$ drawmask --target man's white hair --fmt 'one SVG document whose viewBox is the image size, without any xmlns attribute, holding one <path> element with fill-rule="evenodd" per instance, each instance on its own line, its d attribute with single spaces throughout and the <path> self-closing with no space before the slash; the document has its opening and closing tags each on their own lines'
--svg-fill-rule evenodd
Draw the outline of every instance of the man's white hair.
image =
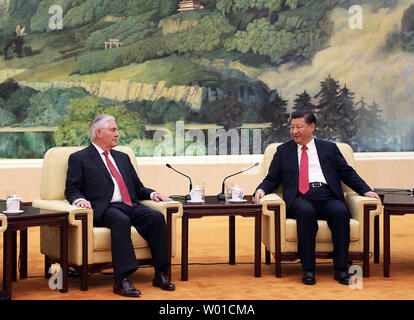
<svg viewBox="0 0 414 320">
<path fill-rule="evenodd" d="M 108 126 L 108 121 L 112 120 L 116 121 L 115 120 L 114 116 L 103 114 L 96 116 L 92 121 L 90 125 L 89 132 L 89 136 L 91 141 L 94 141 L 96 138 L 96 131 L 97 129 L 101 129 L 103 130 L 107 128 Z"/>
</svg>

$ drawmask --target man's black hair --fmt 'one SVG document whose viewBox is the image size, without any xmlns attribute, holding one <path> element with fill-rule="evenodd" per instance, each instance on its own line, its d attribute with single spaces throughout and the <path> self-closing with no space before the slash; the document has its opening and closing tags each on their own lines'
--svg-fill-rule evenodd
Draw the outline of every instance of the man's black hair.
<svg viewBox="0 0 414 320">
<path fill-rule="evenodd" d="M 291 113 L 291 120 L 293 119 L 304 118 L 306 123 L 309 125 L 309 124 L 314 123 L 316 126 L 316 117 L 314 113 L 312 112 L 308 112 L 300 110 L 298 110 Z"/>
</svg>

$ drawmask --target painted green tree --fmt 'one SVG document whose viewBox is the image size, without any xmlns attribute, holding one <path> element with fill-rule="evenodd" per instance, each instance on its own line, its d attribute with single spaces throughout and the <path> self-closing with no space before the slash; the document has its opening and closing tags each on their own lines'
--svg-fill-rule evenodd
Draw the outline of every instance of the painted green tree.
<svg viewBox="0 0 414 320">
<path fill-rule="evenodd" d="M 338 111 L 338 107 L 340 103 L 338 96 L 339 95 L 340 87 L 339 82 L 334 79 L 329 75 L 325 80 L 320 82 L 321 89 L 314 97 L 319 98 L 319 102 L 316 107 L 316 113 L 318 120 L 319 125 L 318 125 L 316 130 L 316 134 L 318 138 L 324 139 L 332 141 L 337 141 L 340 137 L 340 129 L 337 124 L 341 120 Z"/>
<path fill-rule="evenodd" d="M 80 146 L 89 144 L 89 126 L 93 118 L 100 114 L 108 114 L 115 117 L 119 130 L 119 135 L 118 144 L 122 145 L 126 145 L 135 139 L 140 139 L 144 137 L 145 131 L 145 124 L 139 117 L 137 113 L 128 111 L 124 106 L 118 105 L 105 105 L 99 98 L 93 97 L 89 97 L 85 99 L 78 99 L 72 100 L 71 104 L 67 107 L 68 115 L 63 122 L 60 123 L 57 130 L 54 134 L 54 139 L 57 146 Z"/>
<path fill-rule="evenodd" d="M 312 99 L 310 95 L 304 89 L 304 92 L 296 95 L 297 98 L 294 101 L 293 111 L 294 110 L 301 110 L 305 112 L 315 112 L 315 106 L 312 102 Z"/>
<path fill-rule="evenodd" d="M 283 99 L 281 95 L 275 90 L 271 95 L 269 103 L 262 107 L 260 110 L 261 115 L 264 120 L 271 123 L 270 131 L 268 134 L 268 143 L 277 142 L 282 142 L 287 140 L 289 136 L 289 127 L 288 129 L 289 114 L 287 111 L 288 100 Z"/>
<path fill-rule="evenodd" d="M 338 140 L 353 145 L 355 137 L 357 130 L 356 124 L 354 120 L 355 114 L 354 103 L 354 99 L 355 93 L 349 90 L 346 85 L 339 91 L 338 98 L 339 103 L 338 108 L 338 114 L 341 119 L 337 124 L 340 130 Z"/>
</svg>

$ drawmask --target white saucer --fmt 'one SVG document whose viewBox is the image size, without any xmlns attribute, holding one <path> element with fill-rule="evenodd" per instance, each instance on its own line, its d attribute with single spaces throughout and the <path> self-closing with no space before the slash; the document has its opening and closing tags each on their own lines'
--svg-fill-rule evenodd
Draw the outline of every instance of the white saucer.
<svg viewBox="0 0 414 320">
<path fill-rule="evenodd" d="M 228 202 L 235 203 L 243 203 L 249 201 L 246 199 L 229 199 Z"/>
<path fill-rule="evenodd" d="M 7 214 L 12 214 L 23 213 L 24 211 L 25 210 L 12 211 L 6 210 L 1 212 Z"/>
<path fill-rule="evenodd" d="M 201 204 L 206 202 L 203 200 L 190 200 L 192 199 L 185 201 L 188 203 Z"/>
</svg>

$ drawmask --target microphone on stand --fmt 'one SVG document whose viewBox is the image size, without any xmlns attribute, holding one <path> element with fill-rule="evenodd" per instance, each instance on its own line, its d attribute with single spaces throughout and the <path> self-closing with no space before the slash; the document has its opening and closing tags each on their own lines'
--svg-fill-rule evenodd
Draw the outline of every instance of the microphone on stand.
<svg viewBox="0 0 414 320">
<path fill-rule="evenodd" d="M 188 178 L 190 182 L 189 186 L 189 190 L 191 193 L 192 187 L 192 181 L 190 177 L 177 170 L 171 166 L 171 165 L 167 163 L 166 166 L 171 169 L 180 174 Z M 187 194 L 185 197 L 185 199 L 186 201 L 191 199 L 190 194 Z"/>
<path fill-rule="evenodd" d="M 230 175 L 224 178 L 223 182 L 222 183 L 222 189 L 221 193 L 217 195 L 219 201 L 220 200 L 226 200 L 226 196 L 224 192 L 225 187 L 225 183 L 226 179 L 244 172 L 249 170 L 259 165 L 259 162 L 256 162 L 254 165 L 248 168 L 238 172 Z"/>
</svg>

